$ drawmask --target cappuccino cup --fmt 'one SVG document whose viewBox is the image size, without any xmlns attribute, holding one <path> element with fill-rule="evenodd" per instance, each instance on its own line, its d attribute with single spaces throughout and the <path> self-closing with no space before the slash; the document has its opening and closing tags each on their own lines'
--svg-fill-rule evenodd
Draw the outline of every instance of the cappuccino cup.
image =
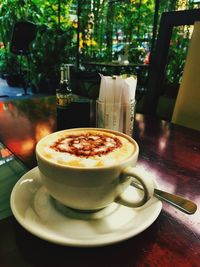
<svg viewBox="0 0 200 267">
<path fill-rule="evenodd" d="M 49 194 L 56 200 L 67 207 L 84 211 L 93 211 L 101 209 L 114 202 L 130 207 L 139 207 L 143 205 L 153 196 L 154 188 L 154 183 L 151 178 L 141 175 L 136 168 L 139 151 L 138 145 L 134 139 L 120 132 L 112 130 L 99 128 L 75 128 L 61 131 L 55 132 L 41 139 L 36 146 L 36 156 L 42 183 L 46 188 Z M 126 189 L 130 186 L 133 180 L 140 184 L 143 193 L 137 199 L 131 198 L 124 193 Z"/>
</svg>

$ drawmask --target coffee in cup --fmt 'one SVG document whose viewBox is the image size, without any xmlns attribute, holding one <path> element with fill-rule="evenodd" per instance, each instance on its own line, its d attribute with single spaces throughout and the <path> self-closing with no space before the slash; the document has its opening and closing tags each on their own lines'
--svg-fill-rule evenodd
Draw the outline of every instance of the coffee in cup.
<svg viewBox="0 0 200 267">
<path fill-rule="evenodd" d="M 42 182 L 51 196 L 61 203 L 74 209 L 91 211 L 103 208 L 114 202 L 118 202 L 131 207 L 137 207 L 142 205 L 153 195 L 154 187 L 154 183 L 150 178 L 142 177 L 137 172 L 135 168 L 139 152 L 138 144 L 130 137 L 122 133 L 112 130 L 97 128 L 76 128 L 61 131 L 50 134 L 39 141 L 36 147 L 36 154 Z M 132 179 L 136 179 L 142 185 L 144 192 L 143 196 L 138 201 L 133 201 L 126 198 L 122 194 L 131 183 Z"/>
</svg>

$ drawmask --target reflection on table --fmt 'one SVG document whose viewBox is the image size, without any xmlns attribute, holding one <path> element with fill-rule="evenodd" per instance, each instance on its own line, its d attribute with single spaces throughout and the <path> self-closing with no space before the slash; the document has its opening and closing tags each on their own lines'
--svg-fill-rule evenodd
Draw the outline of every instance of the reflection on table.
<svg viewBox="0 0 200 267">
<path fill-rule="evenodd" d="M 0 266 L 18 267 L 25 266 L 63 266 L 67 265 L 72 266 L 139 266 L 154 266 L 198 267 L 200 260 L 200 212 L 199 208 L 200 202 L 200 171 L 199 167 L 200 157 L 200 140 L 199 132 L 140 114 L 136 114 L 134 129 L 134 137 L 138 143 L 140 148 L 138 167 L 147 170 L 154 178 L 161 189 L 181 195 L 194 201 L 198 206 L 197 212 L 193 215 L 189 216 L 164 203 L 162 211 L 156 221 L 147 229 L 138 235 L 125 241 L 108 246 L 96 248 L 76 248 L 59 246 L 40 239 L 31 234 L 21 227 L 12 216 L 0 221 Z M 35 153 L 35 144 L 40 138 L 56 129 L 55 97 L 33 99 L 0 103 L 0 140 L 30 168 L 36 166 Z"/>
<path fill-rule="evenodd" d="M 44 136 L 56 130 L 55 111 L 56 113 L 55 96 L 45 98 L 35 98 L 23 100 L 8 101 L 4 102 L 0 102 L 0 138 L 9 149 L 24 162 L 25 162 L 27 166 L 31 168 L 36 164 L 34 152 L 36 143 Z"/>
</svg>

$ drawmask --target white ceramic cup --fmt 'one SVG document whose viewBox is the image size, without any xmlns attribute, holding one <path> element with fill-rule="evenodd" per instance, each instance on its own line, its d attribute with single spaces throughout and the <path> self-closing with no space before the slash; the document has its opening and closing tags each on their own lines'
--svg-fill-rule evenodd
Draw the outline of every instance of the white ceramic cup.
<svg viewBox="0 0 200 267">
<path fill-rule="evenodd" d="M 36 155 L 41 178 L 42 182 L 51 196 L 62 204 L 71 208 L 80 210 L 89 211 L 97 210 L 105 207 L 114 202 L 116 202 L 129 207 L 138 207 L 143 205 L 153 196 L 154 188 L 154 182 L 150 177 L 146 177 L 140 174 L 135 167 L 137 162 L 139 151 L 138 143 L 130 137 L 120 132 L 106 129 L 94 128 L 76 128 L 53 133 L 41 139 L 36 146 Z M 110 165 L 97 167 L 93 166 L 76 167 L 78 166 L 69 166 L 66 164 L 60 164 L 60 162 L 54 162 L 42 152 L 42 148 L 50 145 L 49 140 L 54 140 L 58 139 L 62 136 L 69 135 L 72 131 L 75 135 L 81 131 L 97 131 L 102 134 L 111 134 L 118 138 L 122 138 L 132 146 L 134 146 L 134 150 L 129 156 Z M 130 199 L 123 193 L 131 183 L 134 178 L 143 186 L 143 194 L 137 200 Z"/>
</svg>

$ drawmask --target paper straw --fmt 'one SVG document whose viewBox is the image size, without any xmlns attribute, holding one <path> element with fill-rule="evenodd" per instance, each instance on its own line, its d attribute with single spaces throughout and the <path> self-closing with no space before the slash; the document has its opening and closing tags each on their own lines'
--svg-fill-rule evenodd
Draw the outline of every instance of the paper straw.
<svg viewBox="0 0 200 267">
<path fill-rule="evenodd" d="M 98 126 L 100 125 L 105 128 L 117 130 L 123 132 L 127 134 L 132 135 L 132 129 L 134 110 L 135 93 L 136 89 L 137 79 L 134 77 L 129 77 L 125 79 L 121 76 L 113 76 L 115 77 L 101 75 L 101 81 L 99 97 L 99 102 L 97 102 L 98 108 Z"/>
</svg>

